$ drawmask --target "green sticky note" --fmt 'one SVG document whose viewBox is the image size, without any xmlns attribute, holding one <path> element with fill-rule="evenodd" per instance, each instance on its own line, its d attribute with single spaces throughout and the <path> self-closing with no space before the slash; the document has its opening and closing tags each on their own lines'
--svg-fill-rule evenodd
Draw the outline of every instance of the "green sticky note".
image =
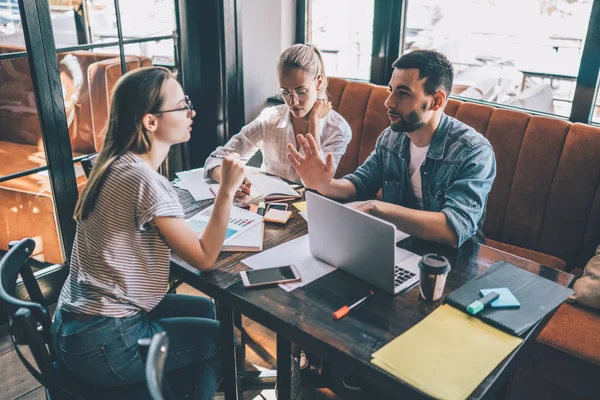
<svg viewBox="0 0 600 400">
<path fill-rule="evenodd" d="M 506 288 L 499 288 L 481 289 L 480 292 L 481 296 L 484 296 L 490 292 L 495 292 L 499 294 L 499 298 L 493 301 L 490 305 L 493 308 L 513 308 L 520 307 L 520 303 L 517 299 L 509 289 L 505 287 Z"/>
</svg>

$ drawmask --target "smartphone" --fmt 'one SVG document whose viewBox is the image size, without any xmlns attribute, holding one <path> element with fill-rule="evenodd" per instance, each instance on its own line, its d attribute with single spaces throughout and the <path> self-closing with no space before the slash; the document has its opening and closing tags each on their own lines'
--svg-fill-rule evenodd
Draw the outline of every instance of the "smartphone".
<svg viewBox="0 0 600 400">
<path fill-rule="evenodd" d="M 245 287 L 252 287 L 291 282 L 301 280 L 299 273 L 294 265 L 286 265 L 277 267 L 254 270 L 241 271 L 240 274 Z"/>
<path fill-rule="evenodd" d="M 268 206 L 267 211 L 270 209 L 280 210 L 283 211 L 287 211 L 288 207 L 288 204 L 286 203 L 269 203 Z"/>
</svg>

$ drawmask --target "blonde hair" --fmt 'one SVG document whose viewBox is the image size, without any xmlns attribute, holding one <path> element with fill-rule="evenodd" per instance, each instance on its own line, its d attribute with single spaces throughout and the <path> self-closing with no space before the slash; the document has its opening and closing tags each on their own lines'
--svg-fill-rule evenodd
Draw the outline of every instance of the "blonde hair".
<svg viewBox="0 0 600 400">
<path fill-rule="evenodd" d="M 315 45 L 309 44 L 295 44 L 285 50 L 280 56 L 277 68 L 278 70 L 278 74 L 281 75 L 284 70 L 293 69 L 299 69 L 303 70 L 312 77 L 316 78 L 320 75 L 323 80 L 319 92 L 323 97 L 326 97 L 327 81 L 323 59 L 319 50 Z"/>
<path fill-rule="evenodd" d="M 124 153 L 131 152 L 138 154 L 144 154 L 149 152 L 152 146 L 151 134 L 143 126 L 142 119 L 144 115 L 159 111 L 163 101 L 161 94 L 162 85 L 168 78 L 176 78 L 176 74 L 163 67 L 145 67 L 127 73 L 118 80 L 112 93 L 109 120 L 103 130 L 106 134 L 104 145 L 98 156 L 86 185 L 76 205 L 74 219 L 79 222 L 85 219 L 93 209 L 97 195 L 104 178 L 113 162 Z"/>
</svg>

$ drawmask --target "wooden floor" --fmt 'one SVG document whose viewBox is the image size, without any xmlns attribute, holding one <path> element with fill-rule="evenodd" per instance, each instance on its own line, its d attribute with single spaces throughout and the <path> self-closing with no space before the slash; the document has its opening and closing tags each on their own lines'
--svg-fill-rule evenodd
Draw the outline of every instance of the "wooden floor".
<svg viewBox="0 0 600 400">
<path fill-rule="evenodd" d="M 28 372 L 22 364 L 13 348 L 8 331 L 7 325 L 2 325 L 0 329 L 0 400 L 40 400 L 45 399 L 43 388 L 39 384 Z M 253 341 L 263 348 L 265 352 L 254 352 L 250 346 L 247 347 L 246 356 L 247 361 L 259 368 L 273 369 L 276 353 L 275 337 L 274 333 L 255 322 L 244 317 L 243 326 Z M 325 400 L 340 399 L 335 394 L 325 389 L 302 388 L 299 400 Z M 273 390 L 263 390 L 262 392 L 244 393 L 244 399 L 275 400 L 275 394 Z M 200 295 L 195 290 L 183 284 L 176 292 L 180 293 Z M 222 396 L 216 396 L 214 400 L 221 400 Z M 26 349 L 21 349 L 28 355 Z"/>
</svg>

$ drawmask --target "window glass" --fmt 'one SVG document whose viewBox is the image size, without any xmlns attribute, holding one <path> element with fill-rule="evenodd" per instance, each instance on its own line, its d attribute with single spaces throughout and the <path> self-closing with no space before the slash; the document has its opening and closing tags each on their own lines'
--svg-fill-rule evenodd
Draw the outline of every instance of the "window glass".
<svg viewBox="0 0 600 400">
<path fill-rule="evenodd" d="M 30 236 L 36 241 L 35 258 L 42 263 L 40 267 L 48 263 L 62 263 L 63 259 L 54 212 L 52 193 L 47 170 L 11 179 L 11 175 L 46 166 L 46 159 L 28 61 L 26 57 L 0 60 L 0 63 L 0 102 L 0 161 L 0 225 L 0 254 L 8 249 L 8 242 Z"/>
<path fill-rule="evenodd" d="M 170 35 L 176 30 L 175 15 L 175 5 L 173 0 L 138 0 L 136 1 L 123 1 L 119 2 L 121 20 L 124 40 L 159 36 Z"/>
<path fill-rule="evenodd" d="M 159 65 L 171 68 L 175 66 L 174 45 L 174 41 L 170 39 L 167 40 L 144 42 L 126 45 L 124 47 L 126 56 L 136 57 L 143 61 L 141 63 L 148 61 L 142 59 L 148 59 L 154 65 Z"/>
<path fill-rule="evenodd" d="M 599 88 L 599 92 L 596 93 L 595 108 L 594 106 L 592 117 L 592 121 L 598 123 L 600 123 L 600 96 L 598 95 L 600 91 L 600 86 Z"/>
<path fill-rule="evenodd" d="M 318 46 L 323 56 L 326 71 L 329 76 L 366 80 L 370 79 L 371 56 L 373 31 L 374 0 L 312 0 L 309 5 L 308 16 L 307 42 Z"/>
<path fill-rule="evenodd" d="M 5 53 L 25 50 L 25 44 L 21 22 L 20 14 L 17 0 L 0 0 L 0 52 Z"/>
<path fill-rule="evenodd" d="M 451 2 L 439 0 L 408 0 L 404 46 L 404 52 L 419 49 L 433 49 L 444 53 L 454 65 L 455 71 L 453 93 L 465 97 L 515 106 L 527 109 L 565 116 L 569 116 L 572 104 L 579 65 L 593 0 L 456 0 Z"/>
<path fill-rule="evenodd" d="M 85 44 L 109 42 L 117 40 L 116 16 L 113 0 L 49 0 L 49 6 L 56 47 L 57 49 Z"/>
<path fill-rule="evenodd" d="M 45 166 L 46 162 L 33 85 L 27 56 L 0 60 L 0 117 L 0 168 L 0 178 L 24 171 Z"/>
</svg>

